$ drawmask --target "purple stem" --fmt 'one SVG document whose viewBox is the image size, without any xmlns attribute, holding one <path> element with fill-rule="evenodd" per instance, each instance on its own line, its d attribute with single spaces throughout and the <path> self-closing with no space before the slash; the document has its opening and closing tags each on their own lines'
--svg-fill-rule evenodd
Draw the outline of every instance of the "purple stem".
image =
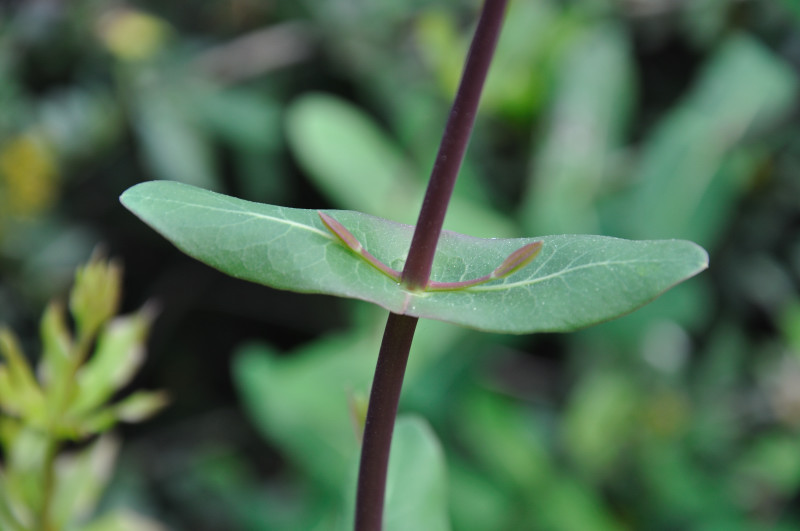
<svg viewBox="0 0 800 531">
<path fill-rule="evenodd" d="M 382 520 L 389 454 L 395 419 L 405 370 L 412 341 L 418 318 L 390 313 L 387 321 L 375 371 L 364 428 L 356 504 L 355 531 L 380 531 L 382 527 Z"/>
<path fill-rule="evenodd" d="M 409 290 L 422 290 L 429 279 L 435 252 L 448 205 L 473 127 L 482 90 L 498 39 L 507 1 L 503 0 L 486 0 L 471 45 L 460 84 L 448 119 L 423 202 L 403 273 L 403 280 Z"/>
<path fill-rule="evenodd" d="M 403 280 L 409 290 L 423 290 L 429 279 L 435 251 L 449 201 L 474 123 L 480 96 L 499 35 L 507 0 L 486 0 L 470 48 L 462 77 L 432 172 L 403 273 Z M 381 531 L 386 481 L 392 435 L 405 369 L 418 318 L 391 313 L 388 319 L 378 357 L 365 424 L 358 480 L 355 520 L 355 531 Z"/>
</svg>

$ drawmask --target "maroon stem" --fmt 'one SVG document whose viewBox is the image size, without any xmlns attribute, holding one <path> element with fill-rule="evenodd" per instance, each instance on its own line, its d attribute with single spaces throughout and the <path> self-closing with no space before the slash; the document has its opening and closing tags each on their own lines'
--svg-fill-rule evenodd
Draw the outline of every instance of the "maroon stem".
<svg viewBox="0 0 800 531">
<path fill-rule="evenodd" d="M 389 454 L 395 419 L 405 370 L 412 341 L 418 318 L 390 313 L 387 322 L 379 354 L 372 386 L 364 429 L 358 484 L 356 507 L 355 531 L 377 531 L 381 529 Z"/>
<path fill-rule="evenodd" d="M 403 273 L 403 281 L 409 289 L 416 290 L 423 289 L 429 280 L 435 252 L 449 202 L 473 127 L 482 90 L 497 43 L 507 2 L 506 0 L 486 0 L 470 48 L 460 83 L 445 129 L 423 202 Z"/>
<path fill-rule="evenodd" d="M 429 281 L 435 251 L 447 208 L 474 123 L 480 96 L 496 45 L 508 0 L 486 0 L 476 30 L 467 58 L 465 68 L 437 155 L 403 272 L 403 283 L 411 290 L 423 289 Z M 390 313 L 378 357 L 365 424 L 358 480 L 355 520 L 355 531 L 381 531 L 386 481 L 392 435 L 405 369 L 418 318 Z"/>
</svg>

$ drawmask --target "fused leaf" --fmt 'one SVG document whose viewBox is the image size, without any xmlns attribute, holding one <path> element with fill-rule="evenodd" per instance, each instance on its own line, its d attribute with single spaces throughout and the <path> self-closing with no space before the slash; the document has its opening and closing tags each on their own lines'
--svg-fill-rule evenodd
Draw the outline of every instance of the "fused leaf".
<svg viewBox="0 0 800 531">
<path fill-rule="evenodd" d="M 481 239 L 447 231 L 442 231 L 431 275 L 433 282 L 453 283 L 478 278 L 498 268 L 508 276 L 457 290 L 410 292 L 344 245 L 326 226 L 317 212 L 248 202 L 175 182 L 144 182 L 126 191 L 120 198 L 124 205 L 186 253 L 234 277 L 292 291 L 331 294 L 370 301 L 396 313 L 441 320 L 490 331 L 517 333 L 573 330 L 623 315 L 645 304 L 669 288 L 707 268 L 707 252 L 691 242 L 674 240 L 652 241 L 632 241 L 600 236 L 569 235 L 511 239 Z M 357 212 L 335 210 L 335 218 L 380 262 L 401 270 L 414 228 Z M 517 261 L 524 266 L 527 251 L 535 255 L 535 242 L 542 242 L 537 260 L 531 267 L 515 268 Z M 514 252 L 528 246 L 527 250 L 514 257 Z"/>
</svg>

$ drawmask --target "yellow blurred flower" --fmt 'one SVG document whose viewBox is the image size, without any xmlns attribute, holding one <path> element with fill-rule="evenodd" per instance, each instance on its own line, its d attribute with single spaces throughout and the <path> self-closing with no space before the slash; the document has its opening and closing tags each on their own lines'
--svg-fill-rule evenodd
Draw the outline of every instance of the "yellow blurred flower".
<svg viewBox="0 0 800 531">
<path fill-rule="evenodd" d="M 3 194 L 0 198 L 0 209 L 12 215 L 22 217 L 34 216 L 47 209 L 55 202 L 58 194 L 58 169 L 54 154 L 48 143 L 42 138 L 32 133 L 25 133 L 12 139 L 4 144 L 0 144 L 0 190 Z"/>
<path fill-rule="evenodd" d="M 108 13 L 102 17 L 98 30 L 99 35 L 109 51 L 120 59 L 128 61 L 139 61 L 149 59 L 158 53 L 163 47 L 169 33 L 168 25 L 157 17 L 141 12 L 129 9 L 119 9 Z"/>
</svg>

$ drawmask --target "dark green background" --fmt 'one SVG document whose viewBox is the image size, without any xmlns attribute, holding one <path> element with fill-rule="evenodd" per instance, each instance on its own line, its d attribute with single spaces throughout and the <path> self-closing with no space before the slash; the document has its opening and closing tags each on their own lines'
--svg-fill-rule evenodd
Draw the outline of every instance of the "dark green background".
<svg viewBox="0 0 800 531">
<path fill-rule="evenodd" d="M 800 141 L 796 104 L 800 61 L 800 8 L 791 0 L 610 1 L 513 0 L 457 192 L 457 199 L 481 214 L 449 228 L 480 236 L 594 233 L 631 238 L 687 238 L 707 248 L 711 269 L 629 317 L 574 334 L 504 337 L 435 324 L 408 379 L 401 412 L 421 414 L 428 420 L 446 452 L 451 525 L 455 530 L 720 529 L 795 529 L 799 526 L 800 446 Z M 342 463 L 324 459 L 326 443 L 353 430 L 326 415 L 326 406 L 366 395 L 384 313 L 362 303 L 280 292 L 230 279 L 182 255 L 121 207 L 116 198 L 129 186 L 148 179 L 176 179 L 256 201 L 306 208 L 347 208 L 413 223 L 418 204 L 413 195 L 426 182 L 479 3 L 357 0 L 141 2 L 126 5 L 83 0 L 72 2 L 7 2 L 0 5 L 0 320 L 15 329 L 35 353 L 38 316 L 49 298 L 66 294 L 73 270 L 99 245 L 125 262 L 126 312 L 154 299 L 161 307 L 144 370 L 134 386 L 166 389 L 172 406 L 146 424 L 121 427 L 123 454 L 103 506 L 127 506 L 177 529 L 332 529 L 343 510 L 349 473 Z"/>
</svg>

